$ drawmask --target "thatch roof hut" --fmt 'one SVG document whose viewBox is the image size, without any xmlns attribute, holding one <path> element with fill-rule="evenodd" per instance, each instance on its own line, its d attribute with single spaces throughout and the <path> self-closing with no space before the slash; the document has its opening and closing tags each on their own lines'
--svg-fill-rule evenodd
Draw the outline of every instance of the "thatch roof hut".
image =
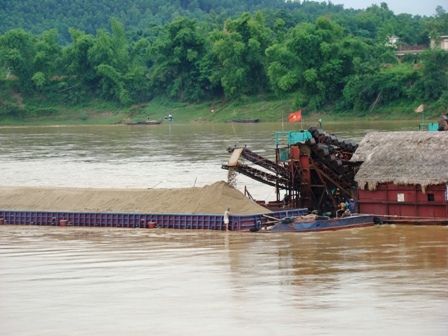
<svg viewBox="0 0 448 336">
<path fill-rule="evenodd" d="M 363 139 L 351 159 L 354 162 L 363 162 L 355 178 L 359 188 L 373 190 L 381 183 L 392 183 L 398 185 L 420 185 L 424 191 L 427 186 L 448 183 L 448 132 L 429 132 L 376 132 L 368 133 Z"/>
</svg>

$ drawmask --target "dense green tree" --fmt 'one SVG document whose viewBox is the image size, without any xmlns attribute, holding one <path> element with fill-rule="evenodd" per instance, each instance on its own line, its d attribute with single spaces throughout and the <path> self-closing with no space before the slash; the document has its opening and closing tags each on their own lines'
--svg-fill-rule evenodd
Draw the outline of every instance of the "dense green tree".
<svg viewBox="0 0 448 336">
<path fill-rule="evenodd" d="M 35 86 L 40 90 L 42 90 L 47 87 L 50 83 L 58 78 L 61 73 L 61 69 L 63 65 L 62 60 L 62 48 L 58 41 L 58 31 L 54 29 L 42 33 L 37 39 L 35 46 L 36 50 L 33 63 L 34 63 L 34 73 L 32 80 Z"/>
<path fill-rule="evenodd" d="M 427 28 L 428 29 L 430 34 L 432 38 L 437 38 L 441 35 L 448 35 L 448 13 L 443 7 L 439 6 L 436 9 L 436 16 L 427 20 L 426 22 Z"/>
<path fill-rule="evenodd" d="M 266 88 L 267 80 L 265 72 L 265 51 L 272 39 L 272 33 L 264 24 L 264 18 L 261 14 L 252 15 L 245 13 L 236 19 L 226 21 L 223 31 L 214 33 L 211 38 L 212 40 L 212 52 L 218 62 L 215 72 L 210 76 L 210 80 L 215 83 L 219 80 L 219 84 L 223 87 L 224 92 L 227 97 L 237 97 L 243 94 L 252 94 L 260 92 Z"/>
<path fill-rule="evenodd" d="M 77 101 L 94 97 L 127 105 L 136 102 L 144 102 L 158 95 L 184 101 L 221 98 L 234 99 L 240 96 L 274 92 L 279 95 L 296 95 L 296 104 L 314 109 L 331 106 L 335 108 L 373 111 L 378 106 L 403 101 L 438 101 L 440 106 L 448 104 L 447 52 L 436 50 L 398 60 L 392 48 L 385 43 L 391 35 L 399 36 L 401 44 L 419 44 L 429 47 L 429 36 L 448 35 L 447 12 L 440 6 L 433 18 L 405 14 L 395 15 L 384 3 L 361 10 L 346 9 L 330 2 L 265 0 L 240 1 L 234 0 L 131 0 L 78 0 L 14 1 L 0 0 L 0 86 L 11 87 L 28 97 L 58 99 L 65 102 Z M 25 112 L 22 105 L 12 102 L 8 108 L 14 116 Z M 28 30 L 10 29 L 23 26 Z M 0 111 L 6 102 L 0 100 Z"/>
<path fill-rule="evenodd" d="M 89 51 L 93 46 L 95 42 L 94 36 L 75 29 L 70 29 L 70 34 L 73 42 L 64 50 L 64 56 L 67 69 L 67 74 L 86 87 L 95 87 L 96 83 L 96 74 L 94 66 L 91 62 L 89 56 Z"/>
<path fill-rule="evenodd" d="M 239 14 L 245 11 L 253 11 L 265 8 L 281 8 L 287 6 L 283 0 L 253 0 L 249 1 L 229 0 L 125 0 L 118 1 L 110 0 L 47 0 L 43 1 L 27 0 L 16 1 L 6 0 L 0 0 L 0 33 L 11 29 L 20 27 L 35 33 L 40 33 L 48 29 L 57 28 L 61 33 L 61 39 L 68 44 L 70 40 L 69 28 L 74 28 L 94 35 L 98 29 L 108 27 L 110 17 L 115 17 L 126 26 L 133 27 L 136 31 L 143 30 L 152 25 L 164 25 L 179 16 L 186 16 L 204 21 L 211 15 L 227 18 L 230 16 Z"/>
<path fill-rule="evenodd" d="M 341 26 L 326 18 L 320 18 L 313 24 L 306 23 L 297 25 L 288 35 L 284 43 L 276 43 L 266 51 L 269 59 L 268 74 L 273 89 L 278 93 L 298 92 L 298 99 L 297 104 L 317 108 L 323 104 L 337 100 L 342 94 L 343 89 L 348 77 L 357 71 L 361 71 L 362 65 L 369 58 L 372 48 L 360 39 L 345 35 Z"/>
<path fill-rule="evenodd" d="M 385 67 L 377 72 L 353 76 L 344 88 L 344 97 L 348 105 L 357 111 L 370 111 L 379 106 L 390 103 L 394 101 L 406 99 L 414 100 L 415 96 L 415 86 L 419 77 L 419 73 L 412 64 L 399 64 L 401 65 Z"/>
<path fill-rule="evenodd" d="M 405 63 L 378 67 L 376 71 L 370 71 L 353 75 L 348 82 L 344 89 L 344 98 L 345 106 L 359 111 L 368 110 L 372 110 L 377 106 L 390 104 L 395 101 L 401 101 L 406 100 L 411 101 L 434 102 L 440 99 L 448 98 L 448 52 L 436 49 L 427 51 L 423 54 L 421 66 L 417 66 L 412 63 Z"/>
<path fill-rule="evenodd" d="M 29 33 L 21 29 L 15 29 L 7 32 L 4 35 L 0 36 L 0 62 L 4 68 L 5 68 L 18 78 L 22 90 L 27 91 L 31 90 L 31 79 L 34 74 L 34 60 L 36 53 L 35 37 Z"/>
<path fill-rule="evenodd" d="M 100 97 L 117 101 L 126 104 L 132 101 L 131 96 L 127 89 L 128 79 L 133 76 L 127 72 L 131 69 L 134 74 L 135 70 L 129 54 L 129 43 L 126 37 L 124 26 L 116 20 L 111 20 L 111 32 L 102 29 L 98 31 L 96 35 L 92 35 L 73 29 L 70 31 L 73 41 L 64 51 L 67 73 L 70 79 L 70 86 L 82 91 L 99 94 Z"/>
<path fill-rule="evenodd" d="M 132 101 L 137 102 L 141 102 L 152 98 L 151 87 L 149 77 L 149 69 L 152 65 L 151 50 L 151 45 L 147 38 L 141 38 L 135 42 L 132 42 L 129 47 L 129 58 L 130 58 L 128 70 L 124 76 L 124 80 Z"/>
<path fill-rule="evenodd" d="M 426 51 L 422 58 L 422 73 L 420 82 L 418 83 L 420 90 L 418 90 L 422 99 L 429 100 L 438 100 L 444 93 L 448 93 L 448 52 L 438 49 Z"/>
<path fill-rule="evenodd" d="M 89 64 L 91 64 L 95 71 L 96 79 L 100 88 L 100 95 L 107 99 L 114 99 L 124 104 L 130 103 L 130 97 L 124 82 L 124 76 L 128 69 L 129 63 L 128 44 L 123 25 L 115 20 L 111 21 L 112 32 L 110 33 L 104 30 L 99 30 L 94 40 L 93 44 L 88 51 L 88 58 Z"/>
<path fill-rule="evenodd" d="M 198 30 L 196 21 L 181 17 L 168 24 L 165 30 L 154 43 L 151 52 L 154 63 L 150 70 L 150 78 L 153 89 L 159 94 L 165 94 L 173 98 L 184 100 L 197 100 L 204 96 L 207 84 L 200 75 L 200 62 L 205 52 L 204 45 L 204 38 Z"/>
</svg>

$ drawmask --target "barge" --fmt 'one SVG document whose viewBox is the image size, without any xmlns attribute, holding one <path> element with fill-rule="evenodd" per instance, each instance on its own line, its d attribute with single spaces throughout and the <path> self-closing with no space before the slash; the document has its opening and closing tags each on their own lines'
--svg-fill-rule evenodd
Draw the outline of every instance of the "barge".
<svg viewBox="0 0 448 336">
<path fill-rule="evenodd" d="M 137 228 L 155 228 L 180 229 L 219 230 L 224 230 L 223 215 L 219 214 L 182 214 L 170 213 L 163 214 L 129 213 L 93 212 L 65 212 L 4 210 L 0 210 L 0 225 L 32 225 L 55 226 L 94 227 Z M 229 231 L 252 231 L 256 228 L 260 228 L 265 218 L 265 214 L 261 213 L 249 215 L 230 215 Z M 303 216 L 308 213 L 308 209 L 292 209 L 281 211 L 269 212 L 269 216 L 274 218 L 281 219 L 287 217 Z"/>
</svg>

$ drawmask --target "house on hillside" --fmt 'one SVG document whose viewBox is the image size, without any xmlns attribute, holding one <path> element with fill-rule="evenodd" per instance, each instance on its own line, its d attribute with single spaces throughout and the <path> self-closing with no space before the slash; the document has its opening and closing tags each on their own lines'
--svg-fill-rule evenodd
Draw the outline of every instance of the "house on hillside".
<svg viewBox="0 0 448 336">
<path fill-rule="evenodd" d="M 375 132 L 366 134 L 350 161 L 362 163 L 355 177 L 358 187 L 358 196 L 359 212 L 375 214 L 408 217 L 448 218 L 448 132 Z"/>
<path fill-rule="evenodd" d="M 416 55 L 428 50 L 428 45 L 411 45 L 405 44 L 400 42 L 400 38 L 394 35 L 390 35 L 387 40 L 386 45 L 395 49 L 395 55 L 400 59 L 407 55 Z M 448 35 L 442 35 L 436 38 L 431 38 L 430 43 L 430 48 L 433 49 L 439 48 L 443 50 L 448 51 Z"/>
<path fill-rule="evenodd" d="M 399 59 L 406 55 L 413 55 L 421 53 L 428 49 L 429 48 L 425 45 L 410 45 L 401 43 L 399 37 L 394 35 L 390 35 L 392 36 L 389 36 L 385 45 L 394 49 L 395 49 L 395 54 Z"/>
<path fill-rule="evenodd" d="M 431 44 L 430 42 L 431 49 L 439 48 L 443 50 L 448 51 L 448 35 L 443 35 L 436 38 L 431 38 Z"/>
</svg>

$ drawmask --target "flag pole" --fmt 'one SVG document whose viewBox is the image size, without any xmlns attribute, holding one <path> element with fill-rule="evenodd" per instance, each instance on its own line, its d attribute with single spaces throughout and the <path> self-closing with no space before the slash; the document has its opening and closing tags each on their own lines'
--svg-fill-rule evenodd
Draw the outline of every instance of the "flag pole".
<svg viewBox="0 0 448 336">
<path fill-rule="evenodd" d="M 282 131 L 284 131 L 284 113 L 282 109 L 282 118 L 281 116 L 282 124 Z"/>
</svg>

